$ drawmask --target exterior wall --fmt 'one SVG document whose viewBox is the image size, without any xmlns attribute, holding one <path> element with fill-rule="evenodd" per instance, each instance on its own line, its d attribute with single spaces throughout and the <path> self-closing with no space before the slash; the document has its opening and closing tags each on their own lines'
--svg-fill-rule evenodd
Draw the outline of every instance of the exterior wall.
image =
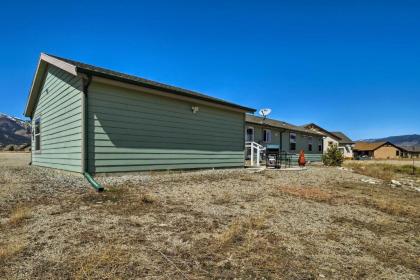
<svg viewBox="0 0 420 280">
<path fill-rule="evenodd" d="M 104 84 L 94 81 L 89 88 L 88 101 L 88 142 L 89 170 L 94 173 L 176 169 L 225 167 L 244 167 L 244 122 L 245 114 L 207 106 L 199 105 L 199 111 L 194 114 L 192 110 L 193 103 L 160 96 L 149 93 Z"/>
<path fill-rule="evenodd" d="M 401 150 L 398 149 L 391 145 L 386 145 L 379 148 L 374 151 L 373 155 L 375 159 L 393 159 L 400 158 L 401 156 Z M 399 151 L 399 155 L 397 157 L 397 151 Z"/>
<path fill-rule="evenodd" d="M 340 151 L 342 151 L 344 158 L 353 158 L 353 145 L 347 144 L 340 144 L 339 147 Z"/>
<path fill-rule="evenodd" d="M 334 145 L 339 145 L 338 141 L 328 136 L 324 137 L 323 149 L 323 153 L 326 153 L 331 144 Z"/>
<path fill-rule="evenodd" d="M 35 121 L 39 116 L 41 120 L 40 126 L 41 130 L 40 151 L 35 151 L 35 141 L 32 141 L 32 164 L 35 165 L 55 168 L 78 172 L 82 172 L 81 162 L 82 148 L 82 116 L 81 112 L 82 104 L 82 82 L 80 78 L 71 75 L 53 66 L 49 66 L 45 78 L 34 112 L 32 122 L 32 127 L 35 128 Z"/>
</svg>

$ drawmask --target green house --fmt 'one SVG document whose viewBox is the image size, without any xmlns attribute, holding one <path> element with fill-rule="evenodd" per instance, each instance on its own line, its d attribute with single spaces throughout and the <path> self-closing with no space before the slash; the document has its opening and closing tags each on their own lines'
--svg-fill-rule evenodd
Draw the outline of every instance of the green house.
<svg viewBox="0 0 420 280">
<path fill-rule="evenodd" d="M 317 162 L 321 161 L 323 152 L 323 139 L 326 135 L 321 132 L 308 129 L 304 127 L 291 124 L 283 121 L 260 117 L 247 114 L 246 119 L 245 138 L 247 142 L 255 142 L 260 144 L 268 150 L 279 152 L 285 152 L 291 156 L 293 164 L 297 164 L 297 161 L 300 151 L 304 151 L 306 159 L 312 162 Z"/>
<path fill-rule="evenodd" d="M 33 127 L 32 152 L 32 164 L 82 173 L 86 172 L 93 173 L 177 169 L 240 167 L 244 167 L 244 140 L 245 114 L 256 110 L 191 91 L 82 63 L 46 54 L 41 54 L 26 106 L 25 116 L 31 118 Z"/>
</svg>

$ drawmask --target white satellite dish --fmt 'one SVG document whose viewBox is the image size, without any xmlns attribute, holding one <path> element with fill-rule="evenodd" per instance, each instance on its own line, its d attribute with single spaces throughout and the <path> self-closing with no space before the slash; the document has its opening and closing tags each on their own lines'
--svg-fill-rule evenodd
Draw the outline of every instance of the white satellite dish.
<svg viewBox="0 0 420 280">
<path fill-rule="evenodd" d="M 259 114 L 263 117 L 265 118 L 270 114 L 272 110 L 268 108 L 263 109 L 259 110 Z"/>
</svg>

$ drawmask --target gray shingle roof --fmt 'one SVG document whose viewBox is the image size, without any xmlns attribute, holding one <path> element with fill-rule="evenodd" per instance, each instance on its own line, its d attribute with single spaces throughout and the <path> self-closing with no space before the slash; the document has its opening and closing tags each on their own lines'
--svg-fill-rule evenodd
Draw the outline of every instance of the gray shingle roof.
<svg viewBox="0 0 420 280">
<path fill-rule="evenodd" d="M 355 142 L 353 141 L 347 136 L 342 132 L 330 132 L 335 135 L 339 138 L 340 138 L 339 143 L 342 144 L 352 144 Z"/>
<path fill-rule="evenodd" d="M 272 127 L 279 128 L 292 131 L 301 132 L 307 134 L 309 134 L 321 136 L 325 136 L 323 133 L 308 129 L 298 126 L 282 121 L 266 118 L 265 121 L 262 117 L 254 116 L 255 115 L 246 114 L 246 122 L 256 124 L 262 125 L 264 123 L 265 126 L 270 126 Z"/>
<path fill-rule="evenodd" d="M 170 93 L 202 100 L 243 110 L 249 112 L 255 112 L 256 110 L 252 108 L 247 107 L 232 103 L 224 100 L 181 88 L 164 84 L 135 76 L 103 68 L 80 62 L 64 58 L 49 54 L 47 55 L 63 61 L 73 65 L 77 68 L 77 72 L 89 74 L 93 74 L 92 75 L 115 80 L 122 82 L 134 84 L 146 87 L 153 89 L 164 91 Z"/>
</svg>

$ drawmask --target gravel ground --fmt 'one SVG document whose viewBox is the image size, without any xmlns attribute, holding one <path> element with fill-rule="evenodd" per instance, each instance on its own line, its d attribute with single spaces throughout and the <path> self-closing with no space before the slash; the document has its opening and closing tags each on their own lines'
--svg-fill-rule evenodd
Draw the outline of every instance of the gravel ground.
<svg viewBox="0 0 420 280">
<path fill-rule="evenodd" d="M 216 170 L 189 172 L 159 172 L 118 176 L 101 176 L 97 178 L 108 190 L 101 194 L 94 193 L 81 175 L 24 165 L 25 157 L 16 160 L 16 164 L 9 166 L 2 161 L 4 155 L 0 154 L 0 279 L 198 279 L 420 279 L 420 196 L 418 192 L 392 187 L 378 179 L 372 185 L 372 178 L 335 168 L 313 167 L 300 171 L 284 171 Z"/>
</svg>

